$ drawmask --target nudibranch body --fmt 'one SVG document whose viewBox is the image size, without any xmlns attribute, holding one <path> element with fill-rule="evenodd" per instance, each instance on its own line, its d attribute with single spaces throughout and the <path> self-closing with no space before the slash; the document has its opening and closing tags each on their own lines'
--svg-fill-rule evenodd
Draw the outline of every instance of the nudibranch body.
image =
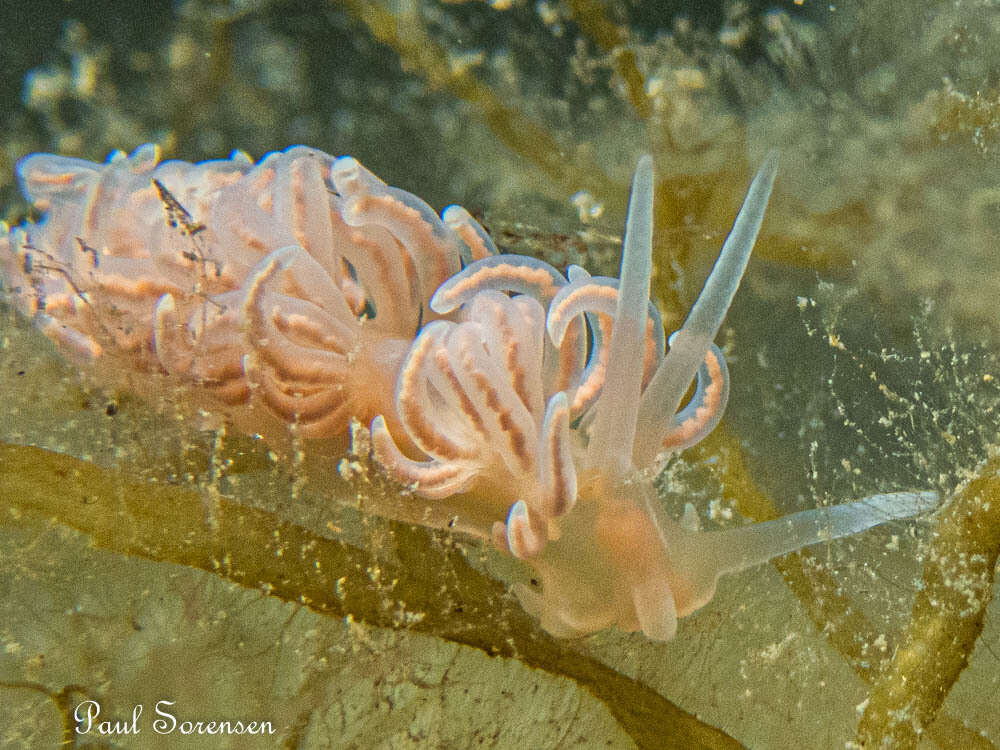
<svg viewBox="0 0 1000 750">
<path fill-rule="evenodd" d="M 447 226 L 421 199 L 385 184 L 350 157 L 338 159 L 301 145 L 268 155 L 257 164 L 237 150 L 230 159 L 191 164 L 179 161 L 159 162 L 159 148 L 146 144 L 129 155 L 115 151 L 104 164 L 51 154 L 31 154 L 17 165 L 22 192 L 45 214 L 41 223 L 0 230 L 0 278 L 16 305 L 68 354 L 96 367 L 105 378 L 145 392 L 151 385 L 148 373 L 168 374 L 173 382 L 195 386 L 186 395 L 223 414 L 241 429 L 281 443 L 292 424 L 300 437 L 344 437 L 352 416 L 368 421 L 392 403 L 396 374 L 435 290 L 467 261 L 495 251 L 485 232 L 460 207 L 449 210 Z"/>
<path fill-rule="evenodd" d="M 813 543 L 858 532 L 887 520 L 911 516 L 936 504 L 935 493 L 895 493 L 726 531 L 700 532 L 690 513 L 679 523 L 662 512 L 651 482 L 664 457 L 700 441 L 720 420 L 728 395 L 728 375 L 722 354 L 713 342 L 746 267 L 775 177 L 777 158 L 765 159 L 703 290 L 667 349 L 659 314 L 649 300 L 653 209 L 652 159 L 641 159 L 634 178 L 619 279 L 593 277 L 577 266 L 562 273 L 535 258 L 497 253 L 486 232 L 459 206 L 437 215 L 417 197 L 384 184 L 351 157 L 335 158 L 299 145 L 254 163 L 243 154 L 205 163 L 159 162 L 155 146 L 143 146 L 129 156 L 116 152 L 105 165 L 47 154 L 29 156 L 18 165 L 23 190 L 45 215 L 43 222 L 0 231 L 0 266 L 5 292 L 69 354 L 132 376 L 132 386 L 145 392 L 152 372 L 171 377 L 195 400 L 203 395 L 242 430 L 279 441 L 292 428 L 299 437 L 345 436 L 350 417 L 371 421 L 374 456 L 390 475 L 413 490 L 407 520 L 468 530 L 531 565 L 541 587 L 517 586 L 520 600 L 556 636 L 580 635 L 614 625 L 665 641 L 675 634 L 677 620 L 710 600 L 718 577 Z M 696 394 L 682 407 L 684 395 L 694 380 Z"/>
</svg>

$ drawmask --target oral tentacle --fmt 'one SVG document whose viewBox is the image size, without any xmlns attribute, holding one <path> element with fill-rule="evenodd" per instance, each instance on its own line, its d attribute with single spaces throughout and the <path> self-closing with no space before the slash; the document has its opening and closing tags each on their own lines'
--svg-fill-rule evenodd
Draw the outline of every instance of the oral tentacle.
<svg viewBox="0 0 1000 750">
<path fill-rule="evenodd" d="M 778 154 L 773 150 L 767 156 L 752 182 L 732 229 L 708 278 L 682 327 L 672 335 L 670 348 L 642 395 L 637 423 L 640 427 L 634 451 L 636 466 L 650 465 L 660 450 L 660 441 L 648 437 L 651 431 L 674 415 L 722 323 L 742 278 L 761 225 L 778 167 Z"/>
<path fill-rule="evenodd" d="M 653 176 L 652 156 L 646 155 L 639 160 L 633 180 L 623 247 L 623 255 L 615 318 L 608 347 L 609 357 L 602 393 L 594 407 L 596 411 L 591 430 L 587 458 L 590 466 L 614 476 L 623 476 L 632 465 L 632 445 L 635 435 L 642 382 L 642 364 L 652 264 Z"/>
</svg>

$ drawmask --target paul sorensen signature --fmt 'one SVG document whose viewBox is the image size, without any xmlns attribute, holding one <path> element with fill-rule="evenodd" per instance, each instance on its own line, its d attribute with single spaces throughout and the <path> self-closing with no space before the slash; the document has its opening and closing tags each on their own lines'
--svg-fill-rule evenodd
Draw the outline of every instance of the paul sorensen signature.
<svg viewBox="0 0 1000 750">
<path fill-rule="evenodd" d="M 275 731 L 271 722 L 266 720 L 180 720 L 171 710 L 176 701 L 159 700 L 153 705 L 154 718 L 151 723 L 152 732 L 161 735 L 177 734 L 186 735 L 241 735 L 248 734 L 273 735 Z M 138 735 L 144 730 L 140 722 L 145 706 L 141 703 L 133 705 L 130 719 L 113 718 L 100 720 L 101 706 L 97 700 L 84 700 L 74 708 L 75 730 L 77 734 L 105 736 Z"/>
</svg>

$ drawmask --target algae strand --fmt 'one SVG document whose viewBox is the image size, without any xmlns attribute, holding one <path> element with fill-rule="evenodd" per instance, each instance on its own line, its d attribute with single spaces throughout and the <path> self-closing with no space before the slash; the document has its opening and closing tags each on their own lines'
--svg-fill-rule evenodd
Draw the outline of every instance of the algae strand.
<svg viewBox="0 0 1000 750">
<path fill-rule="evenodd" d="M 917 592 L 906 631 L 889 667 L 874 686 L 858 729 L 858 744 L 866 748 L 915 748 L 921 735 L 934 720 L 944 700 L 966 666 L 983 628 L 986 608 L 992 598 L 995 569 L 1000 551 L 1000 458 L 994 456 L 985 465 L 978 476 L 959 490 L 941 512 L 923 570 L 922 583 Z"/>
<path fill-rule="evenodd" d="M 90 536 L 95 545 L 119 554 L 193 567 L 331 617 L 349 617 L 373 626 L 398 629 L 409 628 L 496 655 L 516 658 L 533 667 L 570 679 L 602 701 L 639 748 L 732 749 L 743 747 L 735 739 L 691 715 L 646 686 L 546 634 L 518 607 L 504 585 L 472 569 L 454 545 L 434 542 L 434 532 L 390 522 L 398 560 L 378 560 L 378 578 L 372 576 L 372 552 L 312 532 L 267 512 L 220 498 L 212 526 L 204 521 L 204 500 L 198 491 L 173 486 L 135 482 L 119 472 L 39 448 L 0 443 L 0 497 L 9 518 L 52 521 Z M 452 570 L 442 594 L 440 577 L 429 578 L 423 571 Z M 396 601 L 423 616 L 400 619 Z M 376 580 L 394 581 L 389 602 Z"/>
<path fill-rule="evenodd" d="M 444 89 L 460 100 L 472 105 L 477 115 L 482 118 L 499 141 L 512 151 L 535 165 L 568 195 L 586 187 L 599 196 L 602 202 L 616 207 L 624 205 L 621 186 L 615 183 L 594 163 L 577 154 L 570 156 L 545 128 L 506 103 L 488 86 L 480 82 L 466 70 L 449 66 L 448 52 L 425 32 L 418 18 L 412 14 L 407 16 L 396 15 L 377 3 L 345 0 L 341 4 L 352 17 L 364 24 L 375 39 L 391 48 L 397 55 L 403 68 L 417 74 L 432 89 Z"/>
</svg>

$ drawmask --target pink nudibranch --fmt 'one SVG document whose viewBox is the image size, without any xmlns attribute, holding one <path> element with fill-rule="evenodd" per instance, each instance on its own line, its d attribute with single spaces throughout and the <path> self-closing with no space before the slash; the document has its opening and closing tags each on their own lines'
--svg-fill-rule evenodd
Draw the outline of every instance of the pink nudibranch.
<svg viewBox="0 0 1000 750">
<path fill-rule="evenodd" d="M 713 341 L 740 282 L 760 226 L 777 168 L 776 154 L 766 157 L 703 290 L 667 349 L 659 313 L 649 299 L 653 211 L 653 166 L 650 156 L 640 159 L 633 182 L 620 279 L 595 277 L 572 265 L 565 274 L 534 258 L 498 253 L 487 233 L 464 209 L 453 205 L 439 217 L 418 197 L 385 184 L 351 157 L 336 158 L 300 145 L 253 162 L 244 154 L 199 164 L 160 160 L 156 146 L 143 146 L 128 156 L 117 151 L 103 164 L 48 154 L 30 155 L 17 166 L 23 191 L 45 214 L 43 222 L 0 231 L 0 279 L 16 305 L 65 351 L 146 393 L 154 386 L 153 375 L 186 386 L 188 397 L 269 440 L 343 436 L 351 417 L 371 421 L 374 456 L 390 476 L 414 490 L 396 516 L 427 525 L 456 527 L 492 542 L 532 567 L 541 587 L 516 586 L 521 601 L 553 635 L 575 636 L 614 626 L 664 641 L 674 636 L 677 620 L 710 600 L 719 577 L 794 550 L 928 510 L 938 502 L 935 492 L 892 493 L 726 531 L 700 532 L 690 520 L 676 521 L 663 512 L 651 482 L 664 457 L 698 442 L 719 422 L 729 394 L 726 362 Z M 696 394 L 681 406 L 692 380 Z"/>
</svg>

